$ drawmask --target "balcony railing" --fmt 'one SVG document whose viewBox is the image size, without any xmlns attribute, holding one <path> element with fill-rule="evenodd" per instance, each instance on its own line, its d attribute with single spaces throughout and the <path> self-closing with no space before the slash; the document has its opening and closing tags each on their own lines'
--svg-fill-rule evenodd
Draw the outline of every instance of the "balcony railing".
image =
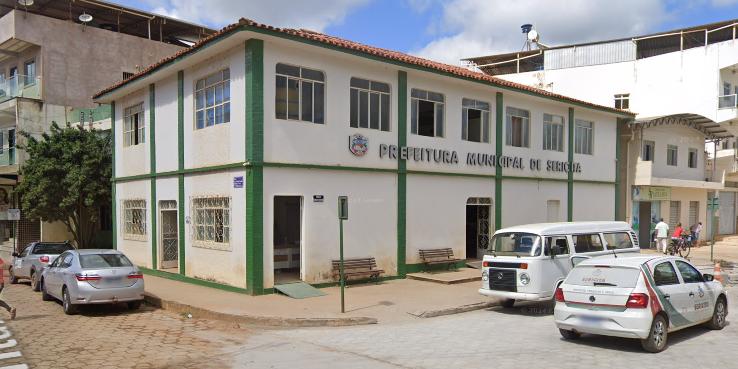
<svg viewBox="0 0 738 369">
<path fill-rule="evenodd" d="M 0 79 L 0 102 L 8 100 L 13 98 L 20 97 L 39 99 L 41 98 L 41 82 L 40 77 L 36 76 L 15 75 L 5 79 Z"/>
<path fill-rule="evenodd" d="M 730 108 L 734 108 L 738 107 L 738 95 L 734 94 L 730 95 L 723 95 L 718 97 L 718 108 L 721 109 Z"/>
<path fill-rule="evenodd" d="M 0 166 L 4 166 L 17 164 L 16 163 L 16 148 L 14 147 L 4 147 L 0 153 Z"/>
</svg>

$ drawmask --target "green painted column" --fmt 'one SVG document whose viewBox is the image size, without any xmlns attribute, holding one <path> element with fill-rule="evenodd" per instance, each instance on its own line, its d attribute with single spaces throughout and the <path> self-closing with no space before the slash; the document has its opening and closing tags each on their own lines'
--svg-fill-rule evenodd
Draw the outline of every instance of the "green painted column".
<svg viewBox="0 0 738 369">
<path fill-rule="evenodd" d="M 574 108 L 570 107 L 568 111 L 568 161 L 570 170 L 568 171 L 567 188 L 567 221 L 571 222 L 573 219 L 573 193 L 574 187 L 573 176 L 573 172 L 571 168 L 573 162 L 574 154 Z"/>
<path fill-rule="evenodd" d="M 186 275 L 185 265 L 186 256 L 185 243 L 185 209 L 184 205 L 185 199 L 185 193 L 184 174 L 181 173 L 184 169 L 184 80 L 184 71 L 179 71 L 177 75 L 178 79 L 178 92 L 177 97 L 178 121 L 178 167 L 180 174 L 178 174 L 178 228 L 179 238 L 178 243 L 179 253 L 178 257 L 179 265 L 179 274 Z"/>
<path fill-rule="evenodd" d="M 247 290 L 253 295 L 259 295 L 264 294 L 264 269 L 263 262 L 264 256 L 263 231 L 264 227 L 263 220 L 263 188 L 264 112 L 263 99 L 264 77 L 263 55 L 264 41 L 257 39 L 248 39 L 245 44 L 245 113 L 246 117 L 245 150 L 246 161 L 250 164 L 246 171 L 246 282 Z"/>
<path fill-rule="evenodd" d="M 155 131 L 156 125 L 155 106 L 155 84 L 149 84 L 149 125 L 150 171 L 151 175 L 150 184 L 150 191 L 151 203 L 150 207 L 151 211 L 151 247 L 152 269 L 157 269 L 157 257 L 158 245 L 157 238 L 158 234 L 157 229 L 157 216 L 156 175 L 156 136 Z"/>
<path fill-rule="evenodd" d="M 407 172 L 406 161 L 398 157 L 397 182 L 397 275 L 404 278 L 406 274 L 406 243 L 407 191 Z M 398 147 L 406 146 L 407 142 L 407 72 L 403 71 L 398 71 L 398 122 L 397 126 L 398 136 L 397 143 Z"/>
<path fill-rule="evenodd" d="M 116 180 L 116 142 L 115 138 L 116 133 L 115 120 L 115 101 L 111 101 L 111 106 L 111 144 L 112 150 L 111 154 L 112 158 L 111 185 L 111 213 L 112 228 L 112 248 L 117 250 L 117 237 L 118 231 L 117 215 Z"/>
<path fill-rule="evenodd" d="M 502 92 L 497 92 L 495 105 L 496 109 L 495 147 L 495 151 L 496 159 L 502 156 L 504 114 L 503 97 Z M 495 166 L 495 230 L 499 230 L 501 228 L 502 212 L 502 167 L 498 159 Z"/>
</svg>

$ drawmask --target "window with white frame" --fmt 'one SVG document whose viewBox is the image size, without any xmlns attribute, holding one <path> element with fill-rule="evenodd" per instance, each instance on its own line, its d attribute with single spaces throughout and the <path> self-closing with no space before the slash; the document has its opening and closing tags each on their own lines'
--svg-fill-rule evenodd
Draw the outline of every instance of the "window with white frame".
<svg viewBox="0 0 738 369">
<path fill-rule="evenodd" d="M 411 89 L 411 133 L 423 136 L 434 137 L 444 137 L 444 116 L 445 96 L 440 93 L 416 89 Z"/>
<path fill-rule="evenodd" d="M 517 147 L 529 147 L 530 115 L 529 111 L 513 107 L 506 107 L 506 145 Z"/>
<path fill-rule="evenodd" d="M 677 166 L 678 158 L 678 147 L 675 145 L 667 145 L 667 165 L 672 166 Z"/>
<path fill-rule="evenodd" d="M 642 153 L 641 160 L 644 161 L 653 161 L 654 159 L 655 147 L 655 143 L 654 141 L 644 140 L 643 143 Z"/>
<path fill-rule="evenodd" d="M 324 124 L 325 78 L 324 73 L 320 71 L 301 67 L 278 63 L 276 67 L 276 85 L 275 108 L 276 118 L 280 119 L 304 121 L 319 124 Z"/>
<path fill-rule="evenodd" d="M 350 81 L 350 126 L 354 128 L 367 128 L 388 131 L 390 130 L 390 85 L 386 83 L 366 80 L 360 78 L 352 77 Z"/>
<path fill-rule="evenodd" d="M 730 95 L 732 90 L 732 86 L 730 83 L 726 82 L 724 82 L 723 85 L 723 95 Z"/>
<path fill-rule="evenodd" d="M 629 109 L 629 98 L 630 94 L 617 94 L 615 95 L 614 96 L 615 104 L 615 108 L 620 109 L 626 110 Z"/>
<path fill-rule="evenodd" d="M 697 168 L 697 166 L 698 150 L 696 149 L 690 148 L 688 154 L 688 167 L 691 168 Z"/>
<path fill-rule="evenodd" d="M 230 241 L 230 197 L 194 197 L 191 204 L 193 237 L 194 245 L 199 246 L 213 248 L 226 248 Z"/>
<path fill-rule="evenodd" d="M 132 200 L 123 200 L 123 238 L 137 240 L 145 239 L 147 230 L 146 223 L 146 201 L 141 199 L 134 199 Z"/>
<path fill-rule="evenodd" d="M 589 121 L 579 120 L 575 120 L 575 153 L 582 154 L 593 155 L 593 122 Z"/>
<path fill-rule="evenodd" d="M 462 100 L 462 140 L 474 142 L 480 142 L 489 143 L 489 137 L 490 103 L 464 98 Z"/>
<path fill-rule="evenodd" d="M 124 119 L 123 130 L 124 146 L 129 146 L 141 144 L 145 142 L 145 126 L 143 102 L 137 104 L 124 109 Z"/>
<path fill-rule="evenodd" d="M 201 129 L 219 124 L 230 122 L 230 78 L 229 69 L 227 68 L 197 80 L 195 84 L 195 129 Z"/>
<path fill-rule="evenodd" d="M 564 117 L 550 114 L 543 114 L 543 150 L 556 151 L 563 152 L 564 150 L 563 140 L 564 134 Z"/>
</svg>

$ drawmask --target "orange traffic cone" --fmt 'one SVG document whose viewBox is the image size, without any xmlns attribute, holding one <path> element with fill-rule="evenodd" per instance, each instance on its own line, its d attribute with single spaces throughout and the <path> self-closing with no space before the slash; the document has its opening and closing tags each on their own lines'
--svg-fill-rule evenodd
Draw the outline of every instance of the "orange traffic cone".
<svg viewBox="0 0 738 369">
<path fill-rule="evenodd" d="M 714 276 L 714 280 L 720 281 L 722 285 L 723 284 L 725 283 L 724 280 L 720 264 L 721 263 L 717 262 L 715 264 L 713 276 Z"/>
</svg>

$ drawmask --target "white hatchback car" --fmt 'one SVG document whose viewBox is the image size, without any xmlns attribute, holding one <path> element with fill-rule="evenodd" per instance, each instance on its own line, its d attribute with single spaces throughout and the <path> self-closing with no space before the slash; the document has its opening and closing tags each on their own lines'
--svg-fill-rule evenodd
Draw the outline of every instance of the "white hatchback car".
<svg viewBox="0 0 738 369">
<path fill-rule="evenodd" d="M 728 309 L 727 297 L 720 282 L 713 281 L 713 275 L 700 273 L 691 263 L 679 257 L 653 256 L 631 257 L 603 257 L 583 261 L 573 268 L 562 285 L 555 292 L 556 305 L 554 312 L 555 322 L 564 339 L 577 339 L 583 333 L 640 339 L 644 349 L 650 352 L 661 352 L 667 347 L 667 333 L 703 323 L 712 329 L 721 329 L 725 326 Z"/>
</svg>

